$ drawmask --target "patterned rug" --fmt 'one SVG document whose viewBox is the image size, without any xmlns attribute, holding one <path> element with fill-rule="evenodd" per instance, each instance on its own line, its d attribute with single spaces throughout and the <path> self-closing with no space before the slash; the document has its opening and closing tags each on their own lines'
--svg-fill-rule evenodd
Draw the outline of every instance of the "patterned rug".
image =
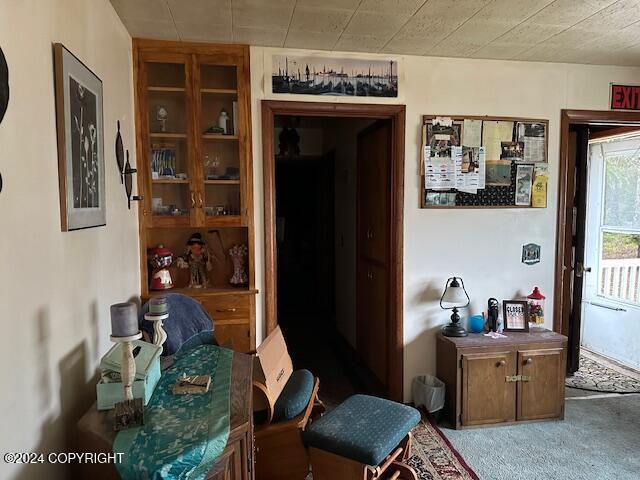
<svg viewBox="0 0 640 480">
<path fill-rule="evenodd" d="M 640 381 L 608 367 L 581 353 L 579 370 L 571 377 L 567 377 L 565 381 L 565 386 L 585 390 L 609 393 L 640 393 Z"/>
<path fill-rule="evenodd" d="M 450 443 L 431 418 L 423 416 L 423 420 L 413 430 L 414 439 L 412 455 L 407 463 L 414 468 L 420 480 L 479 480 L 479 478 Z"/>
</svg>

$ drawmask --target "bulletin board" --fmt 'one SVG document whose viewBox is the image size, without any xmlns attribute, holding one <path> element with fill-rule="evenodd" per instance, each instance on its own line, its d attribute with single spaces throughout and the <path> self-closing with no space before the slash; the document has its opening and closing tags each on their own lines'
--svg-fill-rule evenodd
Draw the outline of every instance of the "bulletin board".
<svg viewBox="0 0 640 480">
<path fill-rule="evenodd" d="M 547 200 L 548 166 L 548 144 L 549 120 L 514 117 L 466 116 L 452 115 L 424 115 L 422 127 L 421 169 L 421 208 L 545 208 Z"/>
</svg>

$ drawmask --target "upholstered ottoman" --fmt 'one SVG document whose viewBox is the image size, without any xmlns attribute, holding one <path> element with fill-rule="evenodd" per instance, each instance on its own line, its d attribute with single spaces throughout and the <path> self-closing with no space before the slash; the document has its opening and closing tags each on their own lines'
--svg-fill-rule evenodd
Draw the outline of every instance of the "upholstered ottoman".
<svg viewBox="0 0 640 480">
<path fill-rule="evenodd" d="M 410 480 L 417 479 L 415 471 L 403 462 L 411 455 L 411 429 L 420 421 L 420 413 L 414 408 L 380 398 L 364 395 L 353 395 L 335 409 L 309 425 L 303 433 L 303 439 L 309 450 L 314 480 L 369 480 L 387 478 Z"/>
</svg>

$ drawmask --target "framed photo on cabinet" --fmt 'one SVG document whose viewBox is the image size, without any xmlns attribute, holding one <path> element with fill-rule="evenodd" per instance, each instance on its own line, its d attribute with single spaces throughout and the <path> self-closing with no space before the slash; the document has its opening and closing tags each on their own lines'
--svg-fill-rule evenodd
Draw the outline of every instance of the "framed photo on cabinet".
<svg viewBox="0 0 640 480">
<path fill-rule="evenodd" d="M 106 225 L 106 210 L 103 115 L 103 90 L 102 81 L 76 57 L 59 42 L 53 45 L 54 57 L 55 94 L 57 127 L 58 157 L 61 218 L 61 229 L 67 231 Z"/>
<path fill-rule="evenodd" d="M 503 300 L 503 310 L 504 332 L 529 332 L 529 306 L 527 301 L 522 300 Z"/>
</svg>

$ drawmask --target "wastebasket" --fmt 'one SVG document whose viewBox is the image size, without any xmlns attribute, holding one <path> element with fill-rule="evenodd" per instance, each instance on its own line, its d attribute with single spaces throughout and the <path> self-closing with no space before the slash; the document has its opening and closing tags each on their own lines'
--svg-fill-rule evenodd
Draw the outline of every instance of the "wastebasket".
<svg viewBox="0 0 640 480">
<path fill-rule="evenodd" d="M 412 385 L 412 393 L 414 405 L 417 407 L 422 406 L 437 419 L 439 418 L 445 402 L 445 385 L 442 381 L 435 377 L 430 375 L 421 375 L 414 377 Z"/>
</svg>

